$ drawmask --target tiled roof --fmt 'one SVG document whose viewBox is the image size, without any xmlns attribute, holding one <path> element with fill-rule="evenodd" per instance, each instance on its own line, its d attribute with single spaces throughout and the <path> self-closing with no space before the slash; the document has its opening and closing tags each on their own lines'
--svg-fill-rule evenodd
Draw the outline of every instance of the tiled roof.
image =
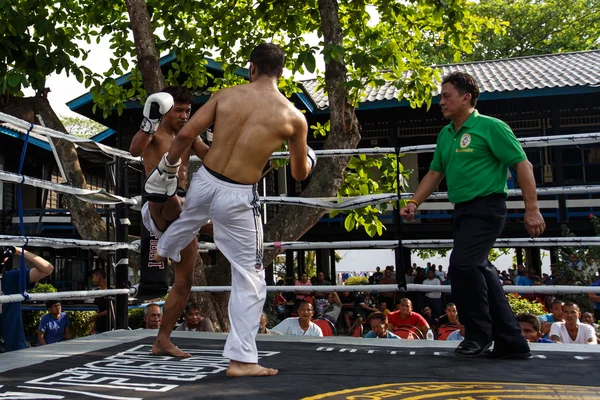
<svg viewBox="0 0 600 400">
<path fill-rule="evenodd" d="M 445 65 L 437 67 L 442 69 L 442 76 L 458 70 L 470 73 L 475 77 L 480 86 L 481 93 L 520 91 L 532 89 L 539 89 L 600 86 L 600 50 L 593 51 L 565 53 L 476 62 Z M 399 91 L 388 83 L 378 88 L 367 87 L 367 95 L 363 102 L 373 102 L 383 100 L 395 100 Z M 317 90 L 318 83 L 316 79 L 312 79 L 300 82 L 318 109 L 326 109 L 328 105 L 328 99 L 322 89 Z"/>
</svg>

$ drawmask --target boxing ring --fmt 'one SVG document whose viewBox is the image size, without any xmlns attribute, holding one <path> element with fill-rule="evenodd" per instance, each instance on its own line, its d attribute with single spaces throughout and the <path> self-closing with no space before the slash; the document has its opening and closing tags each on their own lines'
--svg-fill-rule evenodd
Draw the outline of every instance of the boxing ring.
<svg viewBox="0 0 600 400">
<path fill-rule="evenodd" d="M 277 376 L 265 378 L 226 378 L 225 373 L 229 360 L 221 357 L 226 333 L 172 332 L 173 343 L 193 356 L 186 359 L 150 355 L 156 332 L 151 330 L 117 330 L 46 346 L 0 354 L 0 399 L 168 399 L 172 398 L 311 399 L 484 399 L 600 398 L 600 383 L 592 376 L 600 360 L 599 346 L 531 344 L 532 355 L 529 360 L 460 359 L 452 354 L 458 342 L 414 340 L 397 341 L 335 336 L 318 338 L 259 335 L 257 339 L 261 366 L 280 369 Z M 337 242 L 274 242 L 265 244 L 265 248 L 285 249 L 350 248 L 360 249 L 405 247 L 412 248 L 450 248 L 453 243 L 448 240 L 339 241 Z M 83 200 L 98 204 L 113 205 L 122 204 L 139 210 L 140 198 L 126 198 L 103 191 L 84 190 L 0 170 L 0 180 L 17 184 L 25 184 L 74 195 Z M 283 204 L 334 210 L 346 210 L 409 198 L 410 194 L 389 193 L 349 198 L 317 199 L 273 197 L 263 196 L 264 204 Z M 0 245 L 19 246 L 139 251 L 140 244 L 36 237 L 28 237 L 22 232 L 21 236 L 0 235 Z M 30 124 L 0 113 L 0 118 L 37 134 L 73 141 L 80 148 L 134 161 L 140 161 L 126 152 Z M 496 247 L 514 247 L 598 246 L 600 237 L 563 237 L 532 239 L 498 239 Z M 136 289 L 123 289 L 0 296 L 0 304 L 23 301 L 123 295 L 136 296 Z M 552 146 L 598 143 L 600 135 L 593 133 L 520 139 L 523 147 Z M 316 151 L 317 156 L 324 157 L 434 151 L 434 145 L 397 148 Z M 600 287 L 507 287 L 506 292 L 533 293 L 600 293 Z M 600 186 L 538 188 L 538 194 L 600 193 Z M 397 285 L 318 287 L 318 291 L 400 290 Z M 450 287 L 407 285 L 407 291 L 449 291 Z M 267 291 L 316 291 L 317 287 L 269 287 Z M 231 287 L 193 287 L 194 292 L 228 292 Z M 199 251 L 218 250 L 213 243 L 199 243 Z M 432 199 L 446 199 L 447 193 L 433 193 Z M 274 158 L 286 158 L 288 153 L 275 153 Z M 509 196 L 519 196 L 521 191 L 511 190 Z"/>
</svg>

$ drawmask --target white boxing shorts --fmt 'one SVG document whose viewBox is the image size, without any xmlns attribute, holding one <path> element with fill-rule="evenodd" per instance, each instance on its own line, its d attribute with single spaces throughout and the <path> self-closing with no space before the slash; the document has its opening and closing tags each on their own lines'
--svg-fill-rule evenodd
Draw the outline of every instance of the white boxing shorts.
<svg viewBox="0 0 600 400">
<path fill-rule="evenodd" d="M 146 229 L 153 235 L 158 238 L 162 237 L 163 232 L 156 227 L 155 223 L 152 218 L 149 208 L 149 202 L 145 202 L 143 206 L 141 211 L 142 221 Z"/>
<path fill-rule="evenodd" d="M 228 336 L 223 355 L 232 360 L 248 363 L 258 363 L 258 355 L 255 341 L 260 322 L 260 318 L 266 296 L 266 289 L 263 266 L 263 232 L 259 198 L 256 185 L 234 183 L 202 166 L 193 176 L 180 217 L 172 223 L 159 240 L 157 253 L 176 262 L 180 261 L 180 252 L 191 242 L 202 226 L 211 220 L 214 228 L 214 238 L 216 246 L 230 262 L 232 270 L 232 289 L 229 301 L 230 332 Z"/>
</svg>

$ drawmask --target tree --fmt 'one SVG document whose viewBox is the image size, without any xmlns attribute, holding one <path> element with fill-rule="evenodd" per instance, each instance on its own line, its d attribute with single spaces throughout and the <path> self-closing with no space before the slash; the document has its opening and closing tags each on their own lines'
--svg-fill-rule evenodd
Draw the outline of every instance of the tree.
<svg viewBox="0 0 600 400">
<path fill-rule="evenodd" d="M 499 18 L 507 30 L 505 36 L 489 30 L 477 32 L 477 41 L 471 49 L 460 50 L 446 44 L 440 35 L 436 35 L 434 40 L 423 44 L 421 49 L 431 63 L 442 64 L 461 61 L 476 61 L 565 52 L 591 50 L 600 48 L 600 0 L 514 0 L 510 1 L 498 0 L 482 0 L 471 3 L 470 10 L 478 16 Z"/>
<path fill-rule="evenodd" d="M 107 115 L 113 110 L 122 111 L 125 99 L 134 96 L 143 97 L 163 85 L 156 55 L 175 51 L 177 58 L 164 80 L 168 84 L 178 83 L 193 88 L 206 87 L 212 77 L 212 90 L 240 82 L 242 78 L 234 73 L 238 67 L 245 66 L 249 52 L 258 43 L 265 40 L 283 44 L 286 54 L 286 68 L 294 72 L 315 71 L 316 57 L 323 56 L 327 67 L 320 79 L 329 97 L 330 127 L 324 148 L 355 148 L 360 138 L 360 128 L 354 111 L 366 87 L 384 84 L 387 80 L 400 89 L 400 97 L 407 98 L 414 107 L 431 104 L 431 91 L 437 87 L 438 73 L 424 63 L 415 49 L 426 34 L 440 34 L 455 48 L 472 46 L 476 32 L 487 26 L 496 27 L 492 20 L 475 16 L 469 11 L 465 0 L 436 1 L 426 0 L 407 2 L 386 0 L 373 3 L 322 0 L 300 3 L 288 0 L 276 2 L 253 2 L 246 0 L 232 0 L 217 2 L 183 0 L 178 3 L 177 12 L 162 12 L 172 8 L 172 3 L 164 0 L 128 0 L 125 5 L 107 0 L 96 1 L 82 8 L 76 0 L 62 2 L 61 6 L 70 11 L 68 17 L 62 14 L 57 26 L 73 27 L 74 22 L 81 23 L 81 30 L 69 31 L 71 41 L 80 38 L 89 42 L 95 38 L 110 35 L 114 54 L 106 79 L 87 73 L 81 77 L 92 90 L 95 107 Z M 266 226 L 264 240 L 296 240 L 322 217 L 324 210 L 308 209 L 300 215 L 295 207 L 282 207 Z M 349 157 L 322 159 L 301 196 L 318 197 L 336 196 L 342 184 Z M 216 267 L 206 269 L 206 281 L 215 284 L 229 284 L 228 268 L 220 261 Z M 131 87 L 127 89 L 116 84 L 114 77 L 128 71 L 127 55 L 137 54 L 138 63 L 130 76 Z M 223 77 L 214 77 L 207 72 L 205 57 L 215 55 L 225 71 Z M 226 296 L 218 295 L 212 297 L 218 320 L 226 327 Z M 281 81 L 280 90 L 289 95 L 299 89 L 291 76 Z M 321 42 L 315 45 L 307 42 L 304 35 L 315 32 Z M 266 251 L 265 264 L 273 260 L 278 251 Z M 378 14 L 379 20 L 373 23 L 368 10 Z M 134 33 L 134 42 L 128 39 L 129 27 Z M 73 64 L 66 63 L 74 72 L 78 70 Z M 14 4 L 27 2 L 10 0 Z"/>
<path fill-rule="evenodd" d="M 78 17 L 84 14 L 85 5 L 77 1 L 37 2 L 22 0 L 6 0 L 0 2 L 3 22 L 0 27 L 0 61 L 0 111 L 39 125 L 36 115 L 40 115 L 47 127 L 66 133 L 64 126 L 51 108 L 46 97 L 45 79 L 48 74 L 65 71 L 69 74 L 74 74 L 81 82 L 86 75 L 90 81 L 98 78 L 92 71 L 77 64 L 74 60 L 80 57 L 86 58 L 87 54 L 78 44 L 77 40 L 89 34 L 89 29 L 79 29 L 80 21 Z M 81 236 L 86 239 L 106 240 L 106 228 L 104 222 L 91 204 L 81 201 L 70 195 L 63 195 L 63 199 L 72 216 L 72 222 Z M 52 139 L 63 166 L 68 183 L 74 187 L 85 188 L 86 182 L 80 166 L 75 147 L 71 142 Z M 30 87 L 35 90 L 36 96 L 29 98 L 22 98 L 21 88 Z"/>
</svg>

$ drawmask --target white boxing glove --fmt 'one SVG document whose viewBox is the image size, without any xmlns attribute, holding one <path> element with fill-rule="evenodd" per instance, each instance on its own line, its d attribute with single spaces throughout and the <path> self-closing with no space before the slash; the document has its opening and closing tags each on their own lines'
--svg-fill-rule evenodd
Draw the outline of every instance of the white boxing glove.
<svg viewBox="0 0 600 400">
<path fill-rule="evenodd" d="M 162 158 L 157 167 L 155 167 L 147 178 L 144 184 L 144 198 L 149 201 L 157 203 L 163 203 L 176 194 L 178 185 L 178 169 L 181 164 L 181 159 L 174 165 L 169 164 L 167 160 L 168 153 L 165 153 Z"/>
<path fill-rule="evenodd" d="M 313 149 L 308 146 L 307 147 L 307 160 L 311 165 L 310 173 L 312 173 L 317 163 L 317 158 L 315 153 Z"/>
<path fill-rule="evenodd" d="M 160 92 L 150 95 L 146 101 L 143 112 L 144 118 L 139 129 L 146 133 L 151 134 L 155 133 L 164 115 L 168 113 L 172 108 L 174 104 L 173 98 L 169 93 Z"/>
</svg>

